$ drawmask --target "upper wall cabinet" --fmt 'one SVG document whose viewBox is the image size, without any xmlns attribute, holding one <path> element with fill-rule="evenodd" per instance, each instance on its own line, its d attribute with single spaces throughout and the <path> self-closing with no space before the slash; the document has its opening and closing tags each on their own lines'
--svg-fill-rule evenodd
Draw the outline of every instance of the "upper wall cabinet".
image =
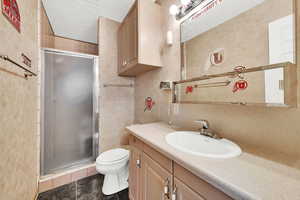
<svg viewBox="0 0 300 200">
<path fill-rule="evenodd" d="M 161 6 L 151 0 L 137 0 L 122 24 L 121 25 L 118 32 L 118 72 L 120 76 L 136 76 L 142 73 L 162 67 L 161 52 L 162 44 L 163 40 L 162 36 L 161 13 Z"/>
</svg>

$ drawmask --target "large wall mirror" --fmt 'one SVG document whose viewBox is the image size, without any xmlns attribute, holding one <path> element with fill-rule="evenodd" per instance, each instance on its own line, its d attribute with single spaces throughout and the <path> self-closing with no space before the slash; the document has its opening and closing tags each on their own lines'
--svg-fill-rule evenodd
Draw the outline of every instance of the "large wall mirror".
<svg viewBox="0 0 300 200">
<path fill-rule="evenodd" d="M 297 80 L 295 67 L 296 55 L 296 36 L 295 0 L 206 0 L 199 5 L 191 16 L 181 23 L 181 42 L 182 60 L 181 81 L 175 82 L 174 102 L 181 103 L 230 103 L 246 105 L 248 104 L 286 106 L 296 106 L 297 89 L 296 88 Z"/>
</svg>

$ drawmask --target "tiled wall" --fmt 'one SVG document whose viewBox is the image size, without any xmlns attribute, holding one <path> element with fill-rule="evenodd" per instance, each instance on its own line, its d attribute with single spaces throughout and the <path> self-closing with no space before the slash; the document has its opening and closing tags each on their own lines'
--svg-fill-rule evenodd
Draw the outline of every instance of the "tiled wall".
<svg viewBox="0 0 300 200">
<path fill-rule="evenodd" d="M 99 18 L 99 53 L 100 87 L 100 101 L 100 145 L 99 143 L 100 152 L 117 147 L 123 144 L 128 144 L 127 134 L 124 130 L 125 127 L 132 124 L 134 119 L 134 88 L 130 87 L 104 87 L 103 84 L 134 84 L 133 78 L 119 77 L 117 71 L 118 56 L 117 45 L 117 31 L 120 24 L 114 21 L 104 18 Z"/>
<path fill-rule="evenodd" d="M 0 165 L 0 199 L 6 200 L 34 199 L 37 191 L 37 181 L 38 177 L 37 168 L 37 83 L 37 77 L 32 77 L 26 80 L 19 76 L 14 75 L 8 72 L 14 72 L 22 76 L 24 71 L 9 63 L 1 60 L 0 63 L 0 97 L 0 156 L 1 160 Z M 21 18 L 21 33 L 17 32 L 7 19 L 0 12 L 0 54 L 4 54 L 9 56 L 18 63 L 22 63 L 21 53 L 26 54 L 32 61 L 32 71 L 37 72 L 38 64 L 37 60 L 38 50 L 38 29 L 37 14 L 38 6 L 37 1 L 18 1 Z M 7 73 L 1 70 L 7 70 Z"/>
<path fill-rule="evenodd" d="M 180 61 L 179 22 L 169 15 L 169 6 L 178 1 L 172 0 L 167 1 L 162 1 L 162 5 L 164 14 L 163 21 L 163 33 L 166 34 L 167 30 L 172 30 L 174 35 L 174 45 L 169 47 L 166 44 L 163 49 L 163 59 L 164 67 L 160 70 L 147 73 L 136 78 L 135 97 L 135 121 L 144 123 L 162 120 L 167 122 L 172 121 L 174 124 L 189 128 L 198 126 L 193 121 L 197 119 L 207 119 L 210 123 L 212 128 L 223 136 L 235 141 L 244 147 L 248 146 L 265 151 L 269 152 L 273 155 L 279 154 L 286 155 L 282 161 L 292 166 L 300 168 L 300 150 L 299 146 L 300 142 L 300 126 L 299 119 L 300 113 L 299 109 L 274 108 L 260 107 L 249 107 L 221 105 L 174 105 L 172 115 L 169 115 L 170 101 L 170 93 L 158 89 L 159 82 L 163 80 L 180 80 Z M 143 108 L 144 104 L 144 98 L 151 95 L 157 103 L 152 112 L 144 112 Z M 281 0 L 276 3 L 285 3 Z"/>
</svg>

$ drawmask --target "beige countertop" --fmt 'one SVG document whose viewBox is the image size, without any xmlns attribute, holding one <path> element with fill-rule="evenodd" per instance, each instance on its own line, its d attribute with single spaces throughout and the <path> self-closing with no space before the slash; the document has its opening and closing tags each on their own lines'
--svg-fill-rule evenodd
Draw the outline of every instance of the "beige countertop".
<svg viewBox="0 0 300 200">
<path fill-rule="evenodd" d="M 256 154 L 243 152 L 239 157 L 227 159 L 212 159 L 188 154 L 180 151 L 167 144 L 164 137 L 169 133 L 176 131 L 165 123 L 152 123 L 150 124 L 145 124 L 133 125 L 126 128 L 132 134 L 144 142 L 192 172 L 200 178 L 205 180 L 228 195 L 237 200 L 300 200 L 300 170 L 257 156 Z"/>
</svg>

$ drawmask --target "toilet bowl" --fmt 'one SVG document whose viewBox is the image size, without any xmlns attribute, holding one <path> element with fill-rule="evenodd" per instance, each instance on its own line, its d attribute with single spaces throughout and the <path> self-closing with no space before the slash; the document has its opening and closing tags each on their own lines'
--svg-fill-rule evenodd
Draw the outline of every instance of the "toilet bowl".
<svg viewBox="0 0 300 200">
<path fill-rule="evenodd" d="M 102 190 L 103 194 L 108 195 L 110 195 L 116 193 L 125 189 L 128 188 L 128 178 L 129 174 L 128 170 L 129 170 L 128 166 L 129 158 L 129 151 L 121 148 L 117 148 L 101 153 L 96 160 L 96 168 L 98 172 L 104 175 L 105 175 Z"/>
</svg>

